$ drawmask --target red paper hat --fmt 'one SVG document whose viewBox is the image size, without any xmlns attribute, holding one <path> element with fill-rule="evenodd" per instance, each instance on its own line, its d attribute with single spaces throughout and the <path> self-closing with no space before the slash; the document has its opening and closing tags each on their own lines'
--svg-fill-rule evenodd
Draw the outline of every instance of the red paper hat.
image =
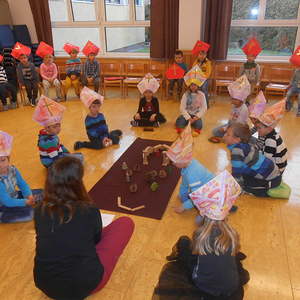
<svg viewBox="0 0 300 300">
<path fill-rule="evenodd" d="M 243 52 L 247 55 L 251 55 L 256 56 L 262 51 L 262 47 L 261 49 L 259 42 L 255 39 L 257 38 L 251 38 L 246 45 L 242 48 Z"/>
<path fill-rule="evenodd" d="M 296 50 L 290 58 L 290 62 L 295 65 L 295 66 L 300 67 L 300 46 L 298 46 Z"/>
<path fill-rule="evenodd" d="M 39 45 L 36 51 L 36 55 L 41 56 L 39 57 L 43 58 L 47 55 L 49 54 L 53 55 L 54 50 L 53 47 L 52 47 L 46 43 L 42 41 Z"/>
<path fill-rule="evenodd" d="M 69 54 L 70 54 L 72 50 L 76 50 L 76 51 L 80 52 L 80 48 L 77 46 L 73 45 L 69 43 L 65 43 L 67 44 L 64 44 L 63 49 Z"/>
<path fill-rule="evenodd" d="M 208 44 L 202 41 L 198 40 L 194 46 L 194 47 L 192 51 L 193 56 L 194 55 L 198 55 L 200 51 L 205 51 L 206 53 L 209 49 L 210 48 L 210 44 Z"/>
<path fill-rule="evenodd" d="M 0 56 L 0 64 L 2 62 L 4 57 L 1 55 Z"/>
<path fill-rule="evenodd" d="M 19 59 L 20 55 L 25 54 L 27 56 L 29 56 L 31 52 L 31 49 L 28 47 L 18 42 L 14 45 L 14 49 L 13 47 L 11 54 L 14 58 Z"/>
<path fill-rule="evenodd" d="M 87 56 L 92 53 L 94 53 L 96 56 L 99 52 L 100 48 L 98 47 L 90 41 L 88 41 L 82 50 L 83 54 Z"/>
<path fill-rule="evenodd" d="M 170 80 L 173 79 L 180 79 L 184 77 L 185 73 L 185 72 L 179 65 L 174 63 L 166 72 L 166 78 Z"/>
</svg>

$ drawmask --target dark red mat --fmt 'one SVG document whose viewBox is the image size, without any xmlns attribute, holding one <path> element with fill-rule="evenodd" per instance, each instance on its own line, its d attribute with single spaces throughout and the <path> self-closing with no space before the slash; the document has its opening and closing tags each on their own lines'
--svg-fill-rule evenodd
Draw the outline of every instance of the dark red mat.
<svg viewBox="0 0 300 300">
<path fill-rule="evenodd" d="M 151 191 L 150 187 L 145 178 L 145 173 L 152 170 L 167 169 L 161 166 L 162 159 L 162 155 L 152 154 L 149 160 L 149 165 L 142 165 L 142 151 L 148 146 L 154 146 L 158 144 L 170 144 L 172 142 L 152 140 L 137 138 L 134 142 L 111 168 L 95 185 L 90 191 L 89 194 L 94 200 L 98 208 L 107 210 L 114 211 L 157 219 L 161 219 L 180 176 L 180 170 L 172 165 L 170 174 L 166 178 L 162 179 L 158 177 L 155 181 L 159 183 L 159 188 L 156 192 Z M 132 179 L 131 183 L 127 183 L 125 177 L 125 172 L 121 167 L 124 160 L 131 170 L 137 162 L 141 166 L 141 171 L 133 173 Z M 132 208 L 145 205 L 145 208 L 134 212 L 117 207 L 117 198 L 119 195 L 122 200 L 122 205 Z M 138 183 L 138 191 L 134 193 L 129 192 L 129 185 L 132 183 Z"/>
</svg>

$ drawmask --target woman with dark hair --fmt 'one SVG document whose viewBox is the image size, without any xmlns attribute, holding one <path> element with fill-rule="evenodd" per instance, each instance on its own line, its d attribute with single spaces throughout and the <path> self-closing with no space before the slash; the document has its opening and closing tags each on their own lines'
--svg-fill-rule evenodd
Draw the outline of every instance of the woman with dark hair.
<svg viewBox="0 0 300 300">
<path fill-rule="evenodd" d="M 58 300 L 80 300 L 95 292 L 99 291 L 108 281 L 119 258 L 131 237 L 134 229 L 134 223 L 130 218 L 126 217 L 119 218 L 103 229 L 100 211 L 92 203 L 83 183 L 83 165 L 77 158 L 65 157 L 56 161 L 48 171 L 45 188 L 44 199 L 35 210 L 34 216 L 36 235 L 36 254 L 34 264 L 34 278 L 36 286 L 49 297 Z"/>
</svg>

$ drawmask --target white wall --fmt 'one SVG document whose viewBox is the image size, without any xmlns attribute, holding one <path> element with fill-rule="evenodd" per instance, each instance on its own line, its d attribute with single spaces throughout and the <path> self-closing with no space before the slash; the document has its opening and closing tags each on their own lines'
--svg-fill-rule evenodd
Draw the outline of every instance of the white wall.
<svg viewBox="0 0 300 300">
<path fill-rule="evenodd" d="M 37 43 L 38 41 L 34 22 L 30 6 L 28 0 L 8 0 L 9 5 L 13 23 L 13 25 L 17 25 L 26 24 L 30 33 L 31 39 L 33 43 Z"/>
<path fill-rule="evenodd" d="M 202 15 L 204 4 L 204 0 L 179 0 L 179 49 L 186 50 L 191 50 L 196 42 L 200 38 L 202 34 L 202 30 L 204 25 L 202 21 L 203 20 Z"/>
</svg>

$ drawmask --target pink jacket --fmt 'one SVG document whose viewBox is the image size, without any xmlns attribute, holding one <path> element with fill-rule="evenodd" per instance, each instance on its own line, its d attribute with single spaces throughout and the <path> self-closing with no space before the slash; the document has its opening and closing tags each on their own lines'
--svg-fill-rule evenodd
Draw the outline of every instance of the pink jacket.
<svg viewBox="0 0 300 300">
<path fill-rule="evenodd" d="M 40 67 L 40 73 L 43 79 L 48 80 L 53 80 L 57 78 L 58 72 L 57 67 L 55 63 L 51 63 L 50 65 L 45 65 L 47 64 L 42 63 Z"/>
</svg>

